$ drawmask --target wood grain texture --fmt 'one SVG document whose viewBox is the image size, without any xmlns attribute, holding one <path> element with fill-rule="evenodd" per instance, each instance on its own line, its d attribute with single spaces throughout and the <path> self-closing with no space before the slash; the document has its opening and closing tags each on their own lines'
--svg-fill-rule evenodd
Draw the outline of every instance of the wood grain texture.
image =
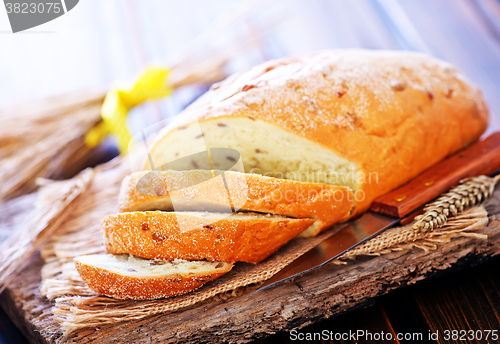
<svg viewBox="0 0 500 344">
<path fill-rule="evenodd" d="M 455 268 L 449 269 L 433 278 L 409 287 L 399 289 L 376 299 L 373 305 L 316 323 L 301 329 L 299 333 L 319 333 L 324 330 L 341 333 L 351 330 L 362 330 L 372 333 L 395 333 L 414 337 L 413 341 L 409 339 L 398 341 L 403 344 L 415 343 L 422 344 L 448 344 L 454 341 L 444 340 L 443 331 L 438 341 L 427 337 L 432 328 L 438 328 L 442 331 L 447 330 L 477 330 L 498 329 L 497 321 L 497 315 L 500 311 L 500 295 L 494 285 L 495 281 L 500 286 L 500 275 L 496 272 L 500 263 L 500 255 L 483 263 L 477 260 L 473 262 L 481 264 L 472 266 L 465 257 Z M 289 333 L 282 332 L 262 340 L 256 341 L 252 344 L 294 343 Z M 480 301 L 485 321 L 478 322 L 470 308 L 470 299 Z M 343 340 L 324 340 L 313 342 L 325 344 L 353 343 L 355 341 Z M 456 341 L 453 343 L 484 343 L 488 341 Z M 388 340 L 383 343 L 399 343 L 395 340 Z M 498 343 L 490 336 L 489 343 Z M 450 293 L 461 297 L 449 298 Z M 454 303 L 453 307 L 445 303 L 450 301 Z M 459 328 L 450 326 L 456 326 L 460 324 L 466 327 Z M 360 343 L 370 342 L 367 340 L 359 340 Z M 477 304 L 471 303 L 475 308 Z"/>
<path fill-rule="evenodd" d="M 377 257 L 360 258 L 344 266 L 330 265 L 312 274 L 303 276 L 290 283 L 285 284 L 256 293 L 248 293 L 227 299 L 218 297 L 177 312 L 152 317 L 138 321 L 118 324 L 79 332 L 78 338 L 71 338 L 80 343 L 117 341 L 139 343 L 162 342 L 209 342 L 216 341 L 239 342 L 262 338 L 273 333 L 304 327 L 329 317 L 371 304 L 379 296 L 437 274 L 442 270 L 466 260 L 466 267 L 476 261 L 500 254 L 500 189 L 488 203 L 491 223 L 479 232 L 489 235 L 488 241 L 464 237 L 440 245 L 438 249 L 428 253 L 419 249 L 406 250 Z M 52 318 L 50 302 L 41 298 L 38 290 L 40 282 L 40 259 L 36 256 L 31 263 L 0 298 L 0 304 L 14 321 L 33 342 L 66 342 L 69 338 L 63 339 L 59 328 Z"/>
<path fill-rule="evenodd" d="M 54 342 L 61 334 L 58 325 L 52 318 L 51 303 L 40 295 L 40 272 L 43 265 L 43 262 L 38 253 L 30 261 L 27 266 L 17 277 L 14 283 L 0 295 L 0 303 L 3 309 L 14 323 L 28 339 L 31 343 L 41 343 Z"/>
</svg>

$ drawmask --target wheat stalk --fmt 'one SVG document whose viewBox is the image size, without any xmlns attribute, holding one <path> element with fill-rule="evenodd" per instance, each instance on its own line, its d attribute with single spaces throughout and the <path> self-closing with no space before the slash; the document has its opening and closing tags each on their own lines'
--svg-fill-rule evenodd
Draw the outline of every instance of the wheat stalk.
<svg viewBox="0 0 500 344">
<path fill-rule="evenodd" d="M 426 205 L 423 210 L 423 214 L 415 217 L 416 222 L 412 228 L 426 232 L 445 225 L 449 217 L 455 216 L 468 208 L 479 204 L 483 202 L 493 194 L 496 184 L 500 179 L 500 174 L 493 178 L 483 175 L 475 177 L 464 179 L 457 185 L 441 196 L 435 201 Z"/>
<path fill-rule="evenodd" d="M 100 92 L 80 92 L 41 101 L 37 103 L 29 102 L 24 105 L 0 109 L 0 187 L 0 202 L 24 194 L 34 191 L 37 187 L 34 182 L 37 177 L 58 178 L 72 176 L 81 168 L 80 160 L 91 154 L 90 148 L 85 145 L 84 138 L 87 132 L 101 121 L 100 110 L 105 93 Z M 262 55 L 264 49 L 263 42 L 267 32 L 275 26 L 284 17 L 275 15 L 263 21 L 258 18 L 263 9 L 268 9 L 267 1 L 261 0 L 256 1 L 245 1 L 229 9 L 222 15 L 196 39 L 185 47 L 171 63 L 172 72 L 169 81 L 174 89 L 193 83 L 210 84 L 226 77 L 225 65 L 232 59 L 243 54 L 251 49 L 257 49 Z M 254 21 L 259 23 L 258 28 L 253 26 Z"/>
</svg>

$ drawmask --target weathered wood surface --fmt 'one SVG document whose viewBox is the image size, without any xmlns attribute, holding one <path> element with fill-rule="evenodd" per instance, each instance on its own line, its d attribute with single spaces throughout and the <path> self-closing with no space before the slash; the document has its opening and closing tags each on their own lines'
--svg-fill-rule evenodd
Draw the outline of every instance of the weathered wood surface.
<svg viewBox="0 0 500 344">
<path fill-rule="evenodd" d="M 299 278 L 292 282 L 259 292 L 253 293 L 250 289 L 238 297 L 213 299 L 177 312 L 152 317 L 138 321 L 118 324 L 79 332 L 77 338 L 63 338 L 57 323 L 52 319 L 51 303 L 41 297 L 39 292 L 41 260 L 37 255 L 0 298 L 0 304 L 6 312 L 32 342 L 49 343 L 74 340 L 80 343 L 95 342 L 127 342 L 131 343 L 172 342 L 238 342 L 261 338 L 271 333 L 303 327 L 320 320 L 368 305 L 378 296 L 437 274 L 451 266 L 469 266 L 492 256 L 500 255 L 500 189 L 486 205 L 490 216 L 490 224 L 479 232 L 489 235 L 488 241 L 464 237 L 440 245 L 438 249 L 427 253 L 420 249 L 405 250 L 377 257 L 360 258 L 344 266 L 330 265 L 319 271 Z"/>
</svg>

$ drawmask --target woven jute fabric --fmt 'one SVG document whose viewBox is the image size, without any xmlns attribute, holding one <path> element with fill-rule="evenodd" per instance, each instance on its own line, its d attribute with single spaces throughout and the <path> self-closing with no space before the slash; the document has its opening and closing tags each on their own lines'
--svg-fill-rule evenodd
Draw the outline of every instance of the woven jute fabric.
<svg viewBox="0 0 500 344">
<path fill-rule="evenodd" d="M 125 300 L 118 300 L 96 294 L 83 283 L 73 263 L 73 258 L 77 256 L 105 252 L 100 224 L 104 216 L 117 212 L 117 199 L 121 181 L 128 172 L 128 168 L 123 163 L 111 169 L 97 172 L 91 186 L 75 200 L 70 214 L 42 249 L 42 256 L 46 263 L 42 270 L 42 294 L 55 303 L 53 308 L 54 318 L 60 323 L 65 335 L 84 328 L 101 326 L 112 323 L 142 319 L 149 316 L 176 311 L 211 298 L 230 298 L 245 292 L 248 286 L 255 286 L 269 278 L 320 242 L 331 236 L 345 224 L 341 224 L 314 238 L 296 238 L 263 262 L 258 264 L 236 263 L 233 270 L 219 278 L 206 284 L 199 289 L 186 295 L 166 299 L 141 301 Z M 368 255 L 377 255 L 416 247 L 427 251 L 436 249 L 440 242 L 447 242 L 458 236 L 472 236 L 483 239 L 487 237 L 474 232 L 486 225 L 488 220 L 486 210 L 481 207 L 475 207 L 454 218 L 444 227 L 429 233 L 418 233 L 411 229 L 411 224 L 401 227 L 391 228 L 382 234 L 350 251 L 331 264 L 346 264 L 357 256 Z M 50 197 L 46 197 L 46 202 L 51 202 Z"/>
</svg>

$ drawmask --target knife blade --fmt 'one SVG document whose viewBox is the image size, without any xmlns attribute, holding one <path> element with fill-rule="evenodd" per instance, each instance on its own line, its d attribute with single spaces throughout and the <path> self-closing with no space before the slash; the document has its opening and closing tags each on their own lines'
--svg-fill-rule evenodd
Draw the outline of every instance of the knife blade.
<svg viewBox="0 0 500 344">
<path fill-rule="evenodd" d="M 370 211 L 339 229 L 331 236 L 317 245 L 288 265 L 261 285 L 258 291 L 268 288 L 318 269 L 359 245 L 376 236 L 385 230 L 401 222 L 409 222 L 424 205 L 450 188 L 464 178 L 482 174 L 491 174 L 500 168 L 500 132 L 497 132 L 444 160 L 425 171 L 408 183 L 374 201 Z"/>
</svg>

